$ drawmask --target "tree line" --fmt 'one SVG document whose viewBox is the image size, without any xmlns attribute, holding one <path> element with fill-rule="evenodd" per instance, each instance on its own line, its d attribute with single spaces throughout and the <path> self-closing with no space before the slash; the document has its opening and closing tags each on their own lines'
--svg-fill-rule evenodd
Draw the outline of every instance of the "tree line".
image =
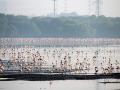
<svg viewBox="0 0 120 90">
<path fill-rule="evenodd" d="M 10 15 L 0 14 L 0 37 L 33 37 L 31 38 L 38 37 L 57 37 L 70 38 L 68 37 L 75 38 L 92 38 L 92 37 L 96 38 L 100 37 L 111 38 L 119 38 L 120 36 L 120 19 L 119 17 L 113 18 L 114 17 L 109 17 L 101 16 L 97 17 L 93 15 L 94 16 L 71 16 L 65 17 L 67 16 L 55 17 L 36 17 L 18 16 Z"/>
</svg>

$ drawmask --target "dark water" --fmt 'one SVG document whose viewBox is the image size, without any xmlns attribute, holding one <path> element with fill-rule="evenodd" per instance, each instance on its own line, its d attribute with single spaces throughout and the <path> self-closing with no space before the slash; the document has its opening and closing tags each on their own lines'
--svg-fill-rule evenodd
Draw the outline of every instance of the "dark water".
<svg viewBox="0 0 120 90">
<path fill-rule="evenodd" d="M 120 80 L 110 79 L 108 80 L 67 80 L 51 81 L 0 81 L 0 90 L 120 90 L 120 84 L 119 82 Z M 102 82 L 112 82 L 110 83 L 100 83 Z"/>
</svg>

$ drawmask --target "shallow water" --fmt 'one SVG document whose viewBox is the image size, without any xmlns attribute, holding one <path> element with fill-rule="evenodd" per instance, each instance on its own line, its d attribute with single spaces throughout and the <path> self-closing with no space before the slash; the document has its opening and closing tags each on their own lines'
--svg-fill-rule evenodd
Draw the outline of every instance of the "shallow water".
<svg viewBox="0 0 120 90">
<path fill-rule="evenodd" d="M 58 80 L 60 81 L 56 80 L 58 81 L 0 81 L 0 90 L 120 90 L 120 83 L 101 83 L 102 81 L 106 81 L 104 80 Z M 109 79 L 111 80 L 105 80 L 108 81 L 113 81 L 113 79 Z M 114 80 L 115 82 L 119 80 Z"/>
<path fill-rule="evenodd" d="M 120 66 L 120 54 L 119 56 L 120 50 L 120 46 L 112 46 L 106 47 L 106 46 L 104 47 L 73 47 L 75 48 L 67 47 L 56 47 L 58 48 L 52 47 L 47 48 L 39 47 L 41 48 L 35 47 L 29 47 L 13 48 L 13 51 L 12 48 L 0 48 L 0 58 L 4 60 L 14 60 L 14 59 L 23 60 L 27 62 L 27 60 L 32 61 L 33 59 L 33 54 L 36 55 L 38 54 L 37 51 L 40 53 L 39 57 L 42 56 L 43 60 L 45 60 L 47 64 L 48 65 L 52 65 L 52 63 L 56 64 L 56 59 L 57 61 L 58 67 L 60 67 L 60 63 L 61 59 L 63 61 L 65 56 L 67 56 L 67 62 L 73 67 L 79 68 L 76 65 L 75 67 L 76 63 L 90 63 L 90 67 L 88 68 L 92 69 L 87 73 L 94 73 L 94 67 L 97 66 L 99 70 L 99 73 L 101 73 L 101 65 L 104 69 L 105 68 L 109 66 L 109 59 L 111 60 L 110 65 L 112 62 L 113 67 L 116 68 L 116 66 Z M 20 80 L 16 81 L 0 81 L 0 90 L 120 90 L 120 83 L 115 83 L 116 82 L 120 82 L 120 80 L 110 79 L 108 80 L 65 80 L 47 81 L 24 81 Z M 93 63 L 93 58 L 95 56 L 97 57 L 95 61 L 97 62 L 95 63 Z M 18 59 L 18 52 L 20 52 L 20 56 L 22 56 Z M 105 81 L 106 82 L 111 82 L 111 83 L 100 83 Z M 98 54 L 96 55 L 95 51 L 98 51 Z M 69 56 L 71 57 L 70 61 L 68 57 Z M 39 58 L 35 58 L 36 62 L 38 59 Z M 3 52 L 7 54 L 3 55 Z M 115 69 L 114 72 L 117 72 Z M 79 53 L 76 52 L 79 51 Z M 29 54 L 27 53 L 30 52 Z M 13 54 L 16 53 L 15 55 Z M 113 82 L 114 80 L 114 83 L 112 83 Z M 117 59 L 117 63 L 116 61 Z M 102 62 L 102 66 L 101 64 Z M 30 58 L 27 58 L 28 57 Z"/>
<path fill-rule="evenodd" d="M 120 70 L 115 69 L 119 66 L 120 66 L 120 54 L 119 56 L 120 50 L 120 46 L 110 46 L 108 47 L 73 47 L 75 48 L 71 47 L 43 47 L 36 47 L 12 48 L 0 48 L 0 59 L 5 60 L 11 60 L 15 61 L 15 60 L 20 62 L 23 61 L 27 63 L 28 62 L 35 62 L 33 61 L 34 59 L 36 63 L 34 64 L 37 66 L 39 66 L 41 62 L 40 61 L 39 59 L 41 58 L 43 60 L 42 63 L 43 67 L 52 67 L 54 64 L 56 68 L 64 69 L 62 68 L 72 69 L 70 68 L 74 69 L 74 68 L 78 69 L 81 68 L 85 70 L 80 72 L 81 73 L 86 73 L 84 72 L 91 73 L 95 73 L 95 68 L 96 66 L 99 70 L 98 73 L 102 73 L 106 71 L 102 70 L 105 69 L 111 66 L 112 67 L 114 67 L 114 70 L 111 72 L 120 72 Z M 11 68 L 6 66 L 5 65 L 5 70 L 11 69 L 13 68 L 11 65 Z M 16 68 L 14 64 L 14 68 L 19 69 L 20 69 L 19 65 L 16 66 Z M 88 68 L 89 68 L 89 71 L 85 69 Z M 82 65 L 79 64 L 81 63 Z M 4 54 L 5 52 L 5 56 Z M 65 62 L 66 60 L 66 64 Z M 62 65 L 61 63 L 62 61 Z"/>
</svg>

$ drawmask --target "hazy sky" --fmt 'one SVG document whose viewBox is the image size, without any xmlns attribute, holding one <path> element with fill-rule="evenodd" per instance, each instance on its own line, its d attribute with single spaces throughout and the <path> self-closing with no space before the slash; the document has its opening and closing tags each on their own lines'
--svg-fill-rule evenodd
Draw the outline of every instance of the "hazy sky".
<svg viewBox="0 0 120 90">
<path fill-rule="evenodd" d="M 53 0 L 0 0 L 0 12 L 9 14 L 22 15 L 36 16 L 43 15 L 52 14 L 53 12 Z M 57 0 L 56 9 L 57 7 L 57 14 L 61 13 L 62 12 L 66 12 L 67 10 L 68 14 L 70 12 L 76 12 L 80 15 L 88 15 L 89 11 L 89 4 L 88 2 L 89 0 Z M 120 0 L 102 0 L 102 8 L 101 10 L 103 15 L 110 16 L 118 17 L 119 16 L 120 18 Z M 91 4 L 91 13 L 95 13 L 95 0 L 90 0 L 93 1 Z"/>
</svg>

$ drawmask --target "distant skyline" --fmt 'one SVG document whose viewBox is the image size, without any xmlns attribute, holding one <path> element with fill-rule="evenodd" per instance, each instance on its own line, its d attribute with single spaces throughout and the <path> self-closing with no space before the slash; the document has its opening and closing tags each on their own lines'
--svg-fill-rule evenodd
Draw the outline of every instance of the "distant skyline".
<svg viewBox="0 0 120 90">
<path fill-rule="evenodd" d="M 0 0 L 0 13 L 10 14 L 19 15 L 36 16 L 41 16 L 52 15 L 53 13 L 53 0 Z M 70 13 L 75 12 L 79 15 L 89 15 L 89 4 L 88 2 L 89 0 L 57 0 L 56 6 L 57 12 L 56 12 L 57 14 L 64 13 Z M 102 7 L 101 12 L 102 10 L 101 14 L 106 16 L 115 17 L 120 17 L 120 0 L 102 0 Z M 94 14 L 95 12 L 95 0 L 90 0 L 93 1 L 91 4 L 91 14 Z"/>
</svg>

